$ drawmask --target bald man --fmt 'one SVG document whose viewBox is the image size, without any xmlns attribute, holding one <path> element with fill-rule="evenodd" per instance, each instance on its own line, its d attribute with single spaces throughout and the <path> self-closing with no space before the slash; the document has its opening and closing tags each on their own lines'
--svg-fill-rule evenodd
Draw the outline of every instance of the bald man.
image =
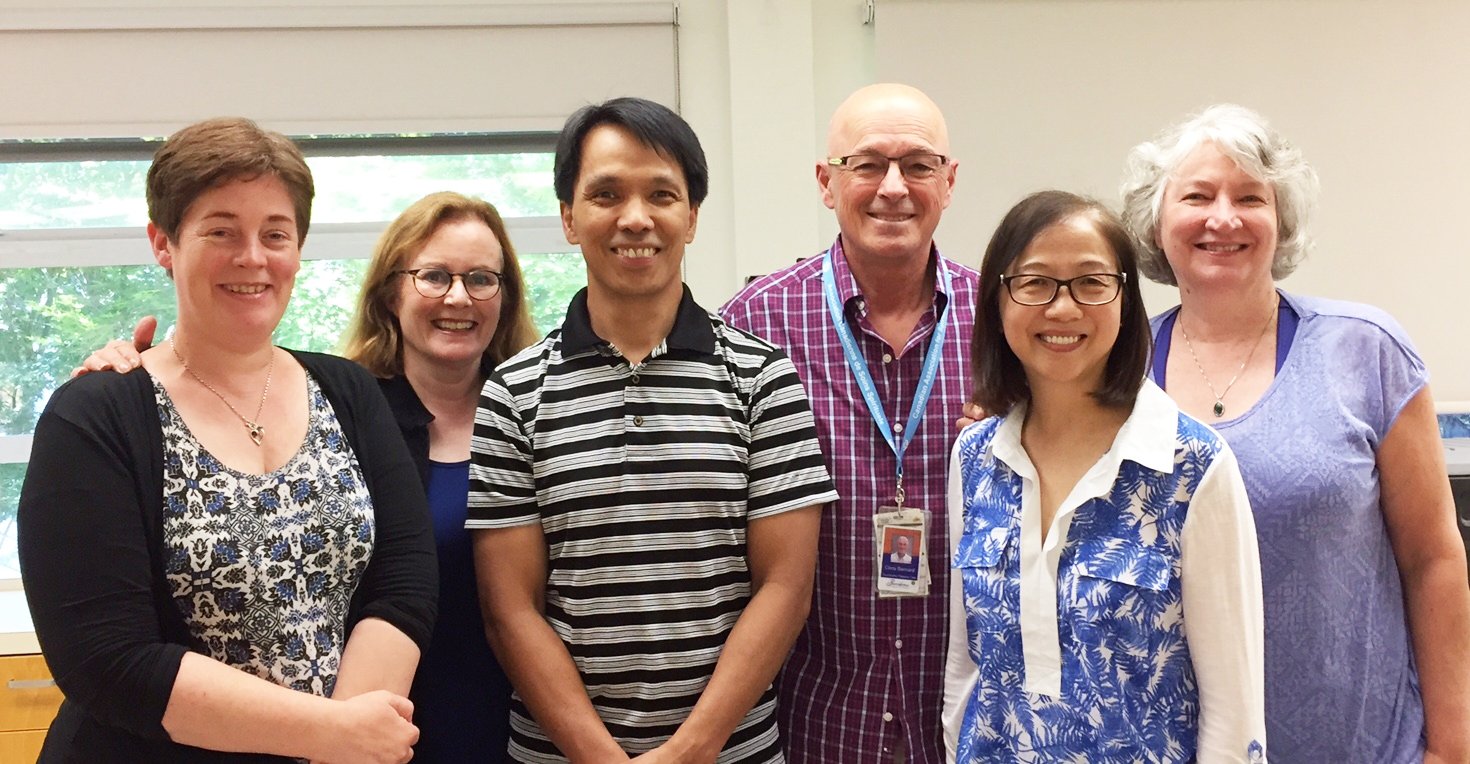
<svg viewBox="0 0 1470 764">
<path fill-rule="evenodd" d="M 957 174 L 942 113 L 923 92 L 905 85 L 881 84 L 858 89 L 835 111 L 829 127 L 827 154 L 815 164 L 821 200 L 836 213 L 841 234 L 827 251 L 751 283 L 721 310 L 727 321 L 786 349 L 806 387 L 817 419 L 819 438 L 841 499 L 824 510 L 812 612 L 780 677 L 778 715 L 789 761 L 854 764 L 943 763 L 940 716 L 947 628 L 948 548 L 944 518 L 947 467 L 956 420 L 969 393 L 967 362 L 978 273 L 941 256 L 932 235 L 950 201 Z M 881 535 L 886 522 L 913 523 L 917 514 L 928 562 L 926 588 L 884 588 Z M 893 507 L 922 510 L 895 515 Z"/>
</svg>

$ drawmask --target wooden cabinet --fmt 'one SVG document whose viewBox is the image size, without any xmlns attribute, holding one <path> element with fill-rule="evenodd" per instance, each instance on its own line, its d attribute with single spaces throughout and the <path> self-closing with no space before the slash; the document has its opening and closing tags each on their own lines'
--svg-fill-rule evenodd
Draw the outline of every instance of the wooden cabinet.
<svg viewBox="0 0 1470 764">
<path fill-rule="evenodd" d="M 38 756 L 48 727 L 55 716 L 62 700 L 62 694 L 51 680 L 50 673 L 41 655 L 0 656 L 0 762 L 34 762 Z"/>
<path fill-rule="evenodd" d="M 0 762 L 12 762 L 16 764 L 35 762 L 39 756 L 46 736 L 47 730 L 14 731 L 0 732 Z"/>
</svg>

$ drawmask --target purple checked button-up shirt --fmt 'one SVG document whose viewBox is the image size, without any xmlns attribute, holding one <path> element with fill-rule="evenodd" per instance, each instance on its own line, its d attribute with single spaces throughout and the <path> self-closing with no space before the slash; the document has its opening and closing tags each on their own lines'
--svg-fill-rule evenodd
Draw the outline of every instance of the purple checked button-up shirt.
<svg viewBox="0 0 1470 764">
<path fill-rule="evenodd" d="M 879 599 L 874 592 L 873 513 L 894 500 L 896 458 L 873 421 L 845 360 L 822 293 L 820 256 L 752 282 L 721 309 L 726 320 L 783 348 L 796 366 L 811 401 L 821 446 L 841 499 L 823 513 L 812 614 L 778 680 L 778 718 L 790 763 L 890 764 L 901 740 L 911 762 L 942 764 L 944 757 L 940 720 L 947 627 L 948 543 L 944 518 L 949 454 L 957 433 L 954 425 L 969 394 L 968 354 L 979 273 L 948 260 L 953 293 L 947 300 L 936 286 L 934 304 L 896 355 L 868 324 L 864 299 L 843 255 L 840 240 L 833 247 L 835 280 L 848 320 L 891 423 L 906 422 L 936 320 L 953 320 L 940 353 L 944 355 L 920 428 L 904 457 L 905 504 L 932 512 L 928 542 L 931 590 L 925 598 Z"/>
</svg>

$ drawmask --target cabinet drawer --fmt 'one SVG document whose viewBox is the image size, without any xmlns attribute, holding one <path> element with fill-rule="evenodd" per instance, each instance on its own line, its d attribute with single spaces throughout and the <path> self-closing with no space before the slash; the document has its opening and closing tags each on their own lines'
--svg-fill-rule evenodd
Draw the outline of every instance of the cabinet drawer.
<svg viewBox="0 0 1470 764">
<path fill-rule="evenodd" d="M 0 762 L 13 762 L 18 764 L 22 762 L 35 762 L 38 758 L 47 734 L 46 730 L 0 732 Z"/>
<path fill-rule="evenodd" d="M 55 716 L 62 700 L 62 693 L 50 680 L 50 673 L 41 655 L 0 657 L 0 731 L 46 730 Z M 19 760 L 0 755 L 0 761 L 16 761 Z"/>
</svg>

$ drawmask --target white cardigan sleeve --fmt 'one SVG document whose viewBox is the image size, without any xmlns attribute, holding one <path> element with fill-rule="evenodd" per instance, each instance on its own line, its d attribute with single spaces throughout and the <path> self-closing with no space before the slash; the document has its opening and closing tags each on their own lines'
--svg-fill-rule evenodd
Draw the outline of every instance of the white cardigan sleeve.
<svg viewBox="0 0 1470 764">
<path fill-rule="evenodd" d="M 1209 467 L 1192 498 L 1181 537 L 1181 588 L 1185 632 L 1198 685 L 1200 707 L 1197 761 L 1201 763 L 1252 761 L 1253 746 L 1264 762 L 1265 736 L 1262 584 L 1255 527 L 1246 492 L 1234 454 L 1225 446 Z"/>
</svg>

